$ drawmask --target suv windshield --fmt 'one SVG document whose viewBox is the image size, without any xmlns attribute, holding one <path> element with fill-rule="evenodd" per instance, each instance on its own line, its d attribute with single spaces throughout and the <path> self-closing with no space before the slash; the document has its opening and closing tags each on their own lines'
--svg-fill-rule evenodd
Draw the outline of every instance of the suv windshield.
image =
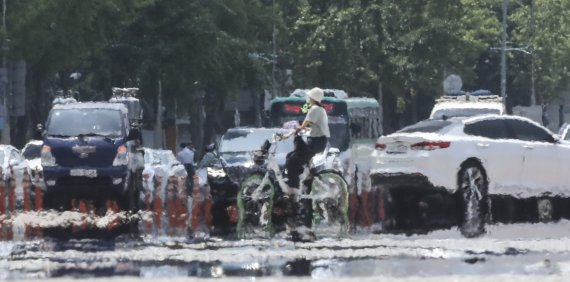
<svg viewBox="0 0 570 282">
<path fill-rule="evenodd" d="M 22 154 L 25 159 L 30 160 L 38 158 L 42 157 L 41 156 L 41 151 L 42 145 L 28 144 L 30 145 L 26 146 Z"/>
<path fill-rule="evenodd" d="M 65 137 L 83 135 L 98 135 L 110 137 L 120 137 L 125 135 L 123 127 L 123 122 L 120 111 L 111 109 L 97 109 L 99 108 L 87 109 L 63 109 L 55 110 L 51 113 L 47 128 L 47 134 L 53 136 L 60 136 Z"/>
<path fill-rule="evenodd" d="M 245 152 L 252 152 L 260 149 L 263 144 L 266 140 L 270 140 L 275 132 L 269 130 L 255 131 L 251 132 L 248 130 L 241 131 L 231 131 L 225 134 L 222 139 L 220 145 L 220 153 Z M 289 138 L 279 142 L 279 146 L 277 148 L 277 153 L 284 153 L 292 151 L 294 147 L 293 142 L 293 138 Z"/>
</svg>

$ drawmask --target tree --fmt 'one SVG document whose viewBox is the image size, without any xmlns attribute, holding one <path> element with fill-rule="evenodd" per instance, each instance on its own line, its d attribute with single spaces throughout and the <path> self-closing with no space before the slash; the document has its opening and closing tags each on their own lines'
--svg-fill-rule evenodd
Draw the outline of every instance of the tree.
<svg viewBox="0 0 570 282">
<path fill-rule="evenodd" d="M 514 10 L 509 19 L 514 27 L 512 31 L 511 36 L 514 46 L 529 48 L 535 61 L 535 74 L 536 80 L 535 87 L 539 102 L 547 104 L 562 91 L 566 90 L 569 82 L 570 72 L 566 64 L 570 59 L 570 4 L 565 1 L 552 1 L 534 0 L 534 27 L 532 20 L 531 0 L 524 1 L 520 0 L 512 4 Z M 516 59 L 511 67 L 513 74 L 516 87 L 514 93 L 524 93 L 524 97 L 518 100 L 522 103 L 528 103 L 531 87 L 530 55 L 518 55 L 512 54 L 511 57 Z"/>
<path fill-rule="evenodd" d="M 121 0 L 66 1 L 60 0 L 48 1 L 34 0 L 8 1 L 7 27 L 8 32 L 4 37 L 10 39 L 10 47 L 6 55 L 13 59 L 23 59 L 27 62 L 28 70 L 28 101 L 35 101 L 27 106 L 31 123 L 43 123 L 51 102 L 48 89 L 69 87 L 68 77 L 71 72 L 82 67 L 83 63 L 90 57 L 99 52 L 105 47 L 119 34 L 120 30 L 132 21 L 141 7 L 146 5 L 151 1 Z M 20 143 L 24 140 L 23 136 L 19 136 Z"/>
</svg>

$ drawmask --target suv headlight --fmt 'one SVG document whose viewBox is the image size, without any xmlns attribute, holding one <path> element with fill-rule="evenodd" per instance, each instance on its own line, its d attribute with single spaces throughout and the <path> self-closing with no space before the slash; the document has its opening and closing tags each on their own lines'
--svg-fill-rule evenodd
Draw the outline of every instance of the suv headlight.
<svg viewBox="0 0 570 282">
<path fill-rule="evenodd" d="M 41 154 L 41 161 L 42 167 L 48 167 L 55 166 L 57 165 L 55 157 L 52 155 L 51 151 L 51 147 L 47 145 L 45 145 L 42 147 Z"/>
<path fill-rule="evenodd" d="M 127 150 L 126 146 L 122 145 L 117 148 L 117 154 L 113 162 L 113 166 L 121 166 L 128 165 L 128 157 Z"/>
</svg>

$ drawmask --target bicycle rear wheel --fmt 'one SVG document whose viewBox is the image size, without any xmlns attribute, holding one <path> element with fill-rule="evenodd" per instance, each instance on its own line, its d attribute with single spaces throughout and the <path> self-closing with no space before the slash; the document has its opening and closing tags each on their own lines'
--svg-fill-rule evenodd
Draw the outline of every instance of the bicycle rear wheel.
<svg viewBox="0 0 570 282">
<path fill-rule="evenodd" d="M 272 218 L 273 202 L 275 191 L 273 184 L 268 181 L 262 185 L 264 175 L 260 173 L 255 173 L 245 179 L 242 183 L 237 199 L 239 215 L 238 223 L 236 229 L 238 237 L 242 239 L 258 237 L 267 237 L 272 235 Z"/>
<path fill-rule="evenodd" d="M 332 170 L 326 170 L 319 173 L 312 182 L 310 193 L 310 197 L 312 200 L 312 216 L 313 228 L 316 232 L 334 235 L 344 235 L 348 232 L 349 226 L 348 210 L 349 201 L 348 184 L 344 178 L 339 172 Z"/>
</svg>

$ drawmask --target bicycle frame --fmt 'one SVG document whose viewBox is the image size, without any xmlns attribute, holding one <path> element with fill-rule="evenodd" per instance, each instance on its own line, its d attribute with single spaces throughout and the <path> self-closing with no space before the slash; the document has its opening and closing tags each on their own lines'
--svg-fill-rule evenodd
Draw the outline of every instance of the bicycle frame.
<svg viewBox="0 0 570 282">
<path fill-rule="evenodd" d="M 252 199 L 258 200 L 259 198 L 260 192 L 265 185 L 277 183 L 281 190 L 284 194 L 288 194 L 290 192 L 283 176 L 283 174 L 277 162 L 276 154 L 279 141 L 275 135 L 270 142 L 271 146 L 268 153 L 269 155 L 265 169 L 265 173 L 261 183 L 254 191 L 252 195 Z M 300 191 L 296 192 L 300 194 Z M 299 188 L 295 190 L 300 190 Z"/>
<path fill-rule="evenodd" d="M 265 222 L 267 226 L 263 227 L 266 231 L 272 232 L 273 204 L 279 202 L 283 204 L 283 201 L 288 202 L 285 198 L 293 196 L 296 201 L 308 201 L 311 203 L 305 202 L 305 206 L 309 205 L 314 212 L 311 217 L 319 223 L 323 218 L 328 221 L 330 216 L 337 213 L 330 213 L 329 209 L 324 201 L 327 199 L 344 199 L 344 204 L 341 204 L 342 200 L 338 202 L 340 205 L 338 211 L 343 219 L 340 221 L 348 224 L 348 205 L 346 201 L 348 197 L 347 186 L 346 182 L 340 173 L 333 168 L 332 173 L 330 167 L 326 167 L 336 158 L 328 158 L 328 150 L 313 157 L 300 176 L 300 181 L 303 185 L 298 189 L 289 188 L 286 182 L 282 172 L 277 162 L 276 154 L 278 146 L 279 140 L 275 134 L 270 142 L 270 146 L 264 149 L 264 163 L 263 170 L 254 177 L 255 185 L 242 187 L 249 187 L 247 195 L 241 192 L 238 201 L 238 206 L 241 210 L 237 229 L 241 236 L 245 236 L 245 223 L 242 219 L 246 220 L 244 198 L 256 202 L 262 202 L 263 204 L 257 206 L 250 214 L 254 218 L 258 218 L 259 222 Z M 336 184 L 331 186 L 331 173 Z M 340 230 L 348 230 L 343 224 Z M 284 195 L 284 198 L 277 193 Z M 278 185 L 280 189 L 274 186 Z M 240 191 L 246 191 L 245 188 Z M 333 175 L 337 175 L 335 179 Z"/>
<path fill-rule="evenodd" d="M 278 144 L 281 140 L 277 140 L 277 136 L 275 134 L 270 142 L 271 146 L 268 153 L 267 163 L 265 167 L 265 174 L 260 184 L 252 195 L 252 199 L 260 199 L 253 196 L 259 196 L 259 193 L 265 185 L 277 183 L 283 194 L 294 194 L 303 198 L 310 198 L 307 192 L 308 188 L 304 185 L 298 189 L 288 189 L 289 187 L 277 162 L 276 155 Z M 303 172 L 300 176 L 300 183 L 304 183 L 306 179 L 315 177 L 318 173 L 316 170 L 316 166 L 324 166 L 326 162 L 328 147 L 324 154 L 315 156 L 310 160 L 308 165 L 306 165 Z M 315 158 L 319 158 L 318 160 L 314 160 Z"/>
</svg>

